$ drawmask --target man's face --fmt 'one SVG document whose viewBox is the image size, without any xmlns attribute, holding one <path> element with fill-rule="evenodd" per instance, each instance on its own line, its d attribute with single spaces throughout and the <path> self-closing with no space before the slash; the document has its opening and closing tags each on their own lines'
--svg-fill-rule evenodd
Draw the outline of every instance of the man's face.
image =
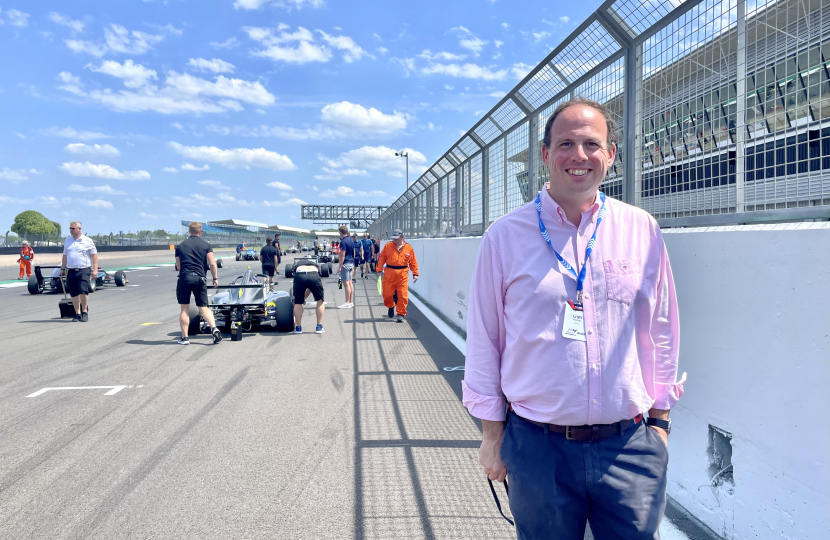
<svg viewBox="0 0 830 540">
<path fill-rule="evenodd" d="M 75 239 L 78 239 L 81 235 L 81 227 L 77 225 L 71 225 L 70 228 L 70 232 L 71 236 Z"/>
<path fill-rule="evenodd" d="M 614 144 L 609 148 L 607 141 L 607 125 L 601 113 L 593 108 L 583 105 L 576 105 L 566 109 L 559 114 L 551 126 L 550 148 L 542 146 L 543 162 L 549 167 L 551 186 L 556 192 L 573 199 L 589 198 L 594 195 L 605 177 L 608 168 L 613 164 L 616 150 Z"/>
<path fill-rule="evenodd" d="M 402 236 L 398 237 L 400 238 L 394 239 L 392 240 L 394 244 L 398 247 L 402 246 L 404 242 L 404 237 Z"/>
</svg>

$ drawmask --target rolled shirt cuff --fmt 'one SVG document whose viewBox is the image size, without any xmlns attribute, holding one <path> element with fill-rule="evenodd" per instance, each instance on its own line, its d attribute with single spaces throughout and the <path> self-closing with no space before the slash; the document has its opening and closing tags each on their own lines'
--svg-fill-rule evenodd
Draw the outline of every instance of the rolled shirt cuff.
<svg viewBox="0 0 830 540">
<path fill-rule="evenodd" d="M 505 418 L 505 411 L 506 401 L 503 395 L 498 397 L 483 395 L 475 392 L 467 385 L 466 381 L 462 380 L 463 404 L 468 410 L 472 416 L 485 420 L 496 421 L 503 421 Z"/>
<path fill-rule="evenodd" d="M 666 410 L 670 410 L 676 403 L 684 393 L 684 385 L 688 375 L 684 372 L 678 382 L 666 384 L 662 383 L 655 383 L 655 400 L 652 408 Z"/>
</svg>

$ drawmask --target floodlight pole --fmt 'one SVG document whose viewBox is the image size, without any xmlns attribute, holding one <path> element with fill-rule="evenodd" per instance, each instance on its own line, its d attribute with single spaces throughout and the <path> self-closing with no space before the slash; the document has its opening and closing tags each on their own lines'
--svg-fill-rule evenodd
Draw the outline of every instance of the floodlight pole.
<svg viewBox="0 0 830 540">
<path fill-rule="evenodd" d="M 394 154 L 398 157 L 404 157 L 406 160 L 406 185 L 408 191 L 409 186 L 408 165 L 408 152 L 397 152 Z"/>
</svg>

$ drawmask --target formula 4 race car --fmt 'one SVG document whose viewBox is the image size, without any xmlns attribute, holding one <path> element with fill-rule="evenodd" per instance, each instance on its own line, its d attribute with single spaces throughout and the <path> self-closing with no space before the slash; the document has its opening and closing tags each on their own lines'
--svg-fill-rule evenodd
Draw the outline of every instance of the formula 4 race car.
<svg viewBox="0 0 830 540">
<path fill-rule="evenodd" d="M 236 254 L 236 261 L 245 260 L 251 261 L 254 260 L 258 260 L 258 255 L 253 248 L 249 248 Z"/>
<path fill-rule="evenodd" d="M 207 307 L 213 312 L 216 326 L 231 334 L 232 341 L 241 341 L 243 332 L 252 331 L 255 326 L 265 326 L 280 332 L 290 332 L 294 329 L 293 310 L 293 298 L 286 291 L 270 291 L 266 275 L 254 273 L 249 267 L 243 275 L 236 277 L 229 285 L 209 286 L 207 288 L 220 290 L 209 299 Z M 190 315 L 189 334 L 194 335 L 204 332 L 209 333 L 210 329 L 199 313 L 197 308 L 191 304 L 189 311 Z"/>
<path fill-rule="evenodd" d="M 324 261 L 322 255 L 307 255 L 300 258 L 305 259 L 309 259 L 315 261 L 320 267 L 321 277 L 328 277 L 332 272 L 332 263 L 330 257 L 326 258 L 329 260 Z M 284 272 L 286 277 L 289 278 L 293 277 L 297 259 L 296 256 L 293 263 L 287 263 L 284 267 Z"/>
<path fill-rule="evenodd" d="M 41 294 L 46 291 L 63 293 L 63 283 L 60 277 L 60 266 L 35 266 L 33 275 L 29 279 L 27 286 L 29 294 Z M 120 270 L 111 274 L 103 269 L 99 268 L 98 275 L 95 279 L 90 279 L 90 293 L 94 292 L 98 287 L 106 285 L 114 284 L 119 287 L 125 286 L 129 281 L 125 272 Z M 44 277 L 42 272 L 46 269 L 52 269 L 50 276 Z"/>
</svg>

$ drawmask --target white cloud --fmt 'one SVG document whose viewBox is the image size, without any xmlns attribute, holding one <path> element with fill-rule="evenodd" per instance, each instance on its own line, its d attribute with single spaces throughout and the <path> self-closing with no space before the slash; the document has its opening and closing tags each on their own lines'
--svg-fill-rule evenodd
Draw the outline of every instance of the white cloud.
<svg viewBox="0 0 830 540">
<path fill-rule="evenodd" d="M 227 40 L 223 42 L 210 42 L 211 46 L 218 50 L 223 49 L 230 49 L 239 46 L 240 44 L 239 40 L 235 37 L 232 37 Z"/>
<path fill-rule="evenodd" d="M 468 29 L 462 26 L 451 28 L 451 31 L 455 32 L 460 36 L 459 45 L 463 48 L 471 50 L 477 57 L 484 47 L 489 41 L 478 38 Z"/>
<path fill-rule="evenodd" d="M 501 91 L 494 91 L 487 95 L 490 97 L 499 98 L 499 99 L 505 96 L 506 94 L 505 92 Z"/>
<path fill-rule="evenodd" d="M 447 61 L 452 61 L 463 60 L 467 56 L 441 51 L 443 52 L 433 53 L 428 49 L 424 49 L 417 57 L 432 61 L 434 60 Z"/>
<path fill-rule="evenodd" d="M 250 10 L 259 9 L 268 3 L 288 10 L 297 9 L 301 9 L 304 7 L 319 8 L 326 4 L 323 0 L 235 0 L 234 5 L 235 9 L 241 9 Z"/>
<path fill-rule="evenodd" d="M 165 167 L 162 169 L 166 172 L 171 173 L 178 173 L 179 171 L 179 170 L 173 167 Z"/>
<path fill-rule="evenodd" d="M 257 167 L 275 170 L 293 170 L 297 168 L 288 157 L 262 148 L 253 149 L 241 148 L 223 150 L 216 147 L 203 146 L 199 147 L 185 146 L 172 141 L 168 144 L 175 152 L 187 158 L 202 161 L 217 163 L 229 168 L 242 168 Z"/>
<path fill-rule="evenodd" d="M 73 20 L 66 16 L 55 12 L 49 12 L 49 19 L 53 22 L 67 27 L 71 29 L 73 33 L 83 33 L 84 26 L 84 22 L 77 20 Z"/>
<path fill-rule="evenodd" d="M 73 184 L 68 187 L 68 191 L 81 192 L 88 192 L 103 193 L 111 195 L 122 195 L 126 193 L 126 192 L 116 190 L 107 185 L 90 187 Z"/>
<path fill-rule="evenodd" d="M 186 163 L 180 167 L 180 170 L 185 171 L 203 171 L 208 170 L 210 169 L 209 165 L 205 164 L 201 167 L 198 167 L 189 163 Z"/>
<path fill-rule="evenodd" d="M 14 26 L 23 27 L 28 26 L 28 19 L 30 14 L 14 9 L 10 9 L 5 12 L 8 19 L 10 23 Z"/>
<path fill-rule="evenodd" d="M 566 16 L 561 16 L 563 17 L 559 17 L 559 21 L 564 24 L 569 22 L 570 20 L 570 18 Z"/>
<path fill-rule="evenodd" d="M 302 199 L 296 198 L 290 198 L 285 201 L 263 201 L 261 206 L 270 207 L 279 207 L 296 206 L 307 205 L 308 203 Z"/>
<path fill-rule="evenodd" d="M 139 216 L 143 218 L 154 219 L 158 219 L 162 217 L 163 216 L 152 214 L 148 214 L 144 212 L 139 212 Z"/>
<path fill-rule="evenodd" d="M 211 71 L 215 73 L 232 73 L 235 68 L 234 64 L 215 58 L 208 60 L 201 58 L 196 59 L 192 58 L 188 61 L 188 65 L 197 69 L 203 72 L 207 71 Z"/>
<path fill-rule="evenodd" d="M 171 70 L 167 72 L 164 86 L 160 89 L 149 81 L 157 78 L 156 72 L 127 60 L 122 64 L 115 61 L 105 61 L 99 66 L 89 66 L 91 71 L 108 74 L 124 81 L 124 86 L 131 89 L 116 92 L 110 89 L 85 91 L 80 79 L 67 72 L 62 72 L 58 78 L 67 84 L 60 87 L 77 95 L 86 97 L 119 112 L 155 111 L 165 114 L 198 113 L 213 113 L 242 109 L 240 101 L 263 106 L 273 104 L 276 99 L 261 83 L 226 77 L 222 75 L 217 76 L 213 82 L 187 74 L 180 74 Z M 216 102 L 209 98 L 220 98 Z"/>
<path fill-rule="evenodd" d="M 374 108 L 367 109 L 360 105 L 344 101 L 325 106 L 321 112 L 321 119 L 326 123 L 344 132 L 351 133 L 389 133 L 405 128 L 407 124 L 406 120 L 402 114 L 395 112 L 391 115 L 385 114 Z"/>
<path fill-rule="evenodd" d="M 64 149 L 64 151 L 71 154 L 82 155 L 86 155 L 100 157 L 116 157 L 120 155 L 120 152 L 114 147 L 107 144 L 101 145 L 97 144 L 89 145 L 82 143 L 70 143 Z"/>
<path fill-rule="evenodd" d="M 505 42 L 500 40 L 496 40 L 495 39 L 494 44 L 497 47 L 495 48 L 500 48 Z"/>
<path fill-rule="evenodd" d="M 9 197 L 4 195 L 0 195 L 0 205 L 8 203 L 17 205 L 22 204 L 27 204 L 31 202 L 30 200 L 26 199 L 22 199 L 13 197 Z"/>
<path fill-rule="evenodd" d="M 69 126 L 64 128 L 53 127 L 41 131 L 42 134 L 54 136 L 82 140 L 89 140 L 110 138 L 110 136 L 102 132 L 88 131 L 79 131 Z"/>
<path fill-rule="evenodd" d="M 422 74 L 442 74 L 455 77 L 476 79 L 489 81 L 496 80 L 503 80 L 507 75 L 507 71 L 503 69 L 495 70 L 491 67 L 484 66 L 480 66 L 476 64 L 468 63 L 462 65 L 456 64 L 445 64 L 435 63 L 421 69 Z"/>
<path fill-rule="evenodd" d="M 86 205 L 95 208 L 112 209 L 114 205 L 110 202 L 102 199 L 98 199 L 96 200 L 86 201 Z"/>
<path fill-rule="evenodd" d="M 289 191 L 293 190 L 292 186 L 289 185 L 285 183 L 277 181 L 272 182 L 266 184 L 266 185 L 273 188 L 285 191 Z"/>
<path fill-rule="evenodd" d="M 226 191 L 231 190 L 231 188 L 223 184 L 219 181 L 213 180 L 204 180 L 197 182 L 200 186 L 201 185 L 212 187 L 219 190 Z"/>
<path fill-rule="evenodd" d="M 386 55 L 389 51 L 390 50 L 382 46 L 377 49 L 377 51 L 382 55 Z"/>
<path fill-rule="evenodd" d="M 349 36 L 332 36 L 321 30 L 317 30 L 325 44 L 316 44 L 314 34 L 306 28 L 298 27 L 296 31 L 290 33 L 288 25 L 280 24 L 276 29 L 261 27 L 244 27 L 250 38 L 261 44 L 264 48 L 250 51 L 252 55 L 290 63 L 303 64 L 311 62 L 328 62 L 332 57 L 331 47 L 344 51 L 344 61 L 351 62 L 358 60 L 364 56 L 374 57 L 355 43 Z"/>
<path fill-rule="evenodd" d="M 99 58 L 110 52 L 139 55 L 146 53 L 155 44 L 163 40 L 165 36 L 138 31 L 130 31 L 126 28 L 117 24 L 110 24 L 104 31 L 104 43 L 71 39 L 65 40 L 65 44 L 74 52 L 83 52 Z"/>
<path fill-rule="evenodd" d="M 532 33 L 534 40 L 535 43 L 538 43 L 548 38 L 552 35 L 551 33 L 546 31 L 541 31 L 543 32 L 536 32 Z"/>
<path fill-rule="evenodd" d="M 393 177 L 402 177 L 406 167 L 405 159 L 395 156 L 396 150 L 383 146 L 364 146 L 360 148 L 341 153 L 337 159 L 330 159 L 320 156 L 325 165 L 323 171 L 328 174 L 316 179 L 335 180 L 341 175 L 359 175 L 367 169 L 382 171 Z M 412 149 L 406 148 L 401 151 L 409 154 L 409 165 L 411 174 L 419 175 L 426 170 L 426 158 L 422 153 Z"/>
<path fill-rule="evenodd" d="M 347 36 L 332 36 L 326 33 L 321 30 L 317 30 L 321 35 L 324 41 L 334 48 L 345 51 L 344 56 L 344 60 L 348 63 L 358 60 L 363 56 L 374 57 L 354 42 L 354 40 Z"/>
<path fill-rule="evenodd" d="M 140 88 L 146 86 L 151 79 L 154 80 L 158 79 L 156 71 L 147 68 L 140 64 L 136 64 L 131 60 L 128 59 L 122 64 L 116 61 L 104 61 L 97 67 L 90 64 L 86 66 L 93 72 L 103 73 L 124 80 L 123 84 L 128 88 Z M 75 83 L 80 83 L 79 79 L 75 77 Z"/>
<path fill-rule="evenodd" d="M 26 137 L 24 134 L 14 131 L 16 132 L 13 132 L 14 135 L 21 139 L 26 139 Z"/>
<path fill-rule="evenodd" d="M 354 190 L 353 188 L 345 186 L 340 186 L 333 190 L 326 190 L 320 193 L 320 197 L 327 198 L 352 197 L 388 197 L 388 194 L 382 191 L 373 190 L 368 192 L 366 191 Z"/>
<path fill-rule="evenodd" d="M 523 63 L 515 63 L 510 69 L 512 73 L 515 78 L 520 80 L 526 76 L 533 68 L 533 66 Z"/>
<path fill-rule="evenodd" d="M 11 169 L 5 166 L 0 172 L 0 180 L 7 180 L 15 183 L 28 180 L 28 175 L 26 175 L 31 173 L 23 169 Z M 35 172 L 37 171 L 31 170 Z"/>
<path fill-rule="evenodd" d="M 151 178 L 149 173 L 145 170 L 127 171 L 122 172 L 108 165 L 102 164 L 95 164 L 88 162 L 66 162 L 61 165 L 60 169 L 73 176 L 90 177 L 94 177 L 107 179 L 130 180 L 147 180 Z"/>
</svg>

